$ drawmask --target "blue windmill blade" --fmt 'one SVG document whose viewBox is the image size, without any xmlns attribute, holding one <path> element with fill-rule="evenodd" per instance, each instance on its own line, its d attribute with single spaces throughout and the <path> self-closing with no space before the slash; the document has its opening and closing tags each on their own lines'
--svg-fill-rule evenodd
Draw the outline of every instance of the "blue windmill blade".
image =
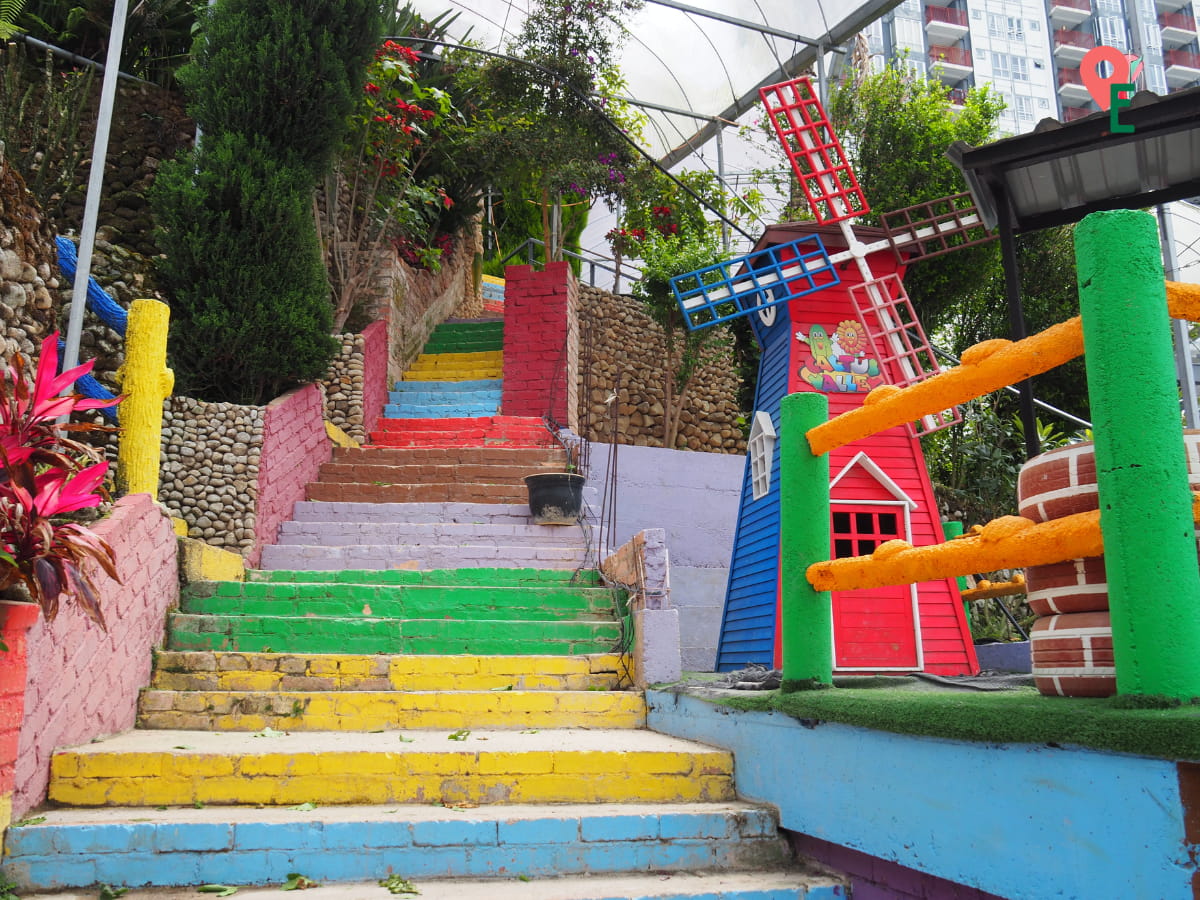
<svg viewBox="0 0 1200 900">
<path fill-rule="evenodd" d="M 818 235 L 809 235 L 784 244 L 780 244 L 673 278 L 670 283 L 687 328 L 695 330 L 735 319 L 838 284 L 841 280 Z"/>
</svg>

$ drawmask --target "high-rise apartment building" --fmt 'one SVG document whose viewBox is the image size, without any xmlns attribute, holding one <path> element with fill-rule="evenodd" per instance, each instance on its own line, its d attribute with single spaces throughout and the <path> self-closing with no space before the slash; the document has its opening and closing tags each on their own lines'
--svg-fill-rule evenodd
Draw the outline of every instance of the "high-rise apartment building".
<svg viewBox="0 0 1200 900">
<path fill-rule="evenodd" d="M 1143 58 L 1144 65 L 1139 86 L 1160 95 L 1200 83 L 1200 50 L 1193 0 L 927 0 L 907 0 L 872 26 L 866 35 L 876 64 L 901 57 L 912 68 L 939 76 L 953 99 L 962 99 L 971 85 L 987 83 L 1002 94 L 1008 105 L 999 127 L 1006 133 L 1029 131 L 1040 120 L 1047 117 L 1070 121 L 1098 110 L 1079 76 L 1079 64 L 1089 49 L 1106 44 Z"/>
</svg>

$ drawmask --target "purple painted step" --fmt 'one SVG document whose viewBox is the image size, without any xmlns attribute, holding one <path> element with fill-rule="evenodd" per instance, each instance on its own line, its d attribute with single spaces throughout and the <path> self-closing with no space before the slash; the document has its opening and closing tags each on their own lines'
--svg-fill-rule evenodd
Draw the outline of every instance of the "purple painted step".
<svg viewBox="0 0 1200 900">
<path fill-rule="evenodd" d="M 565 529 L 529 524 L 390 522 L 302 522 L 292 521 L 281 524 L 277 543 L 281 545 L 309 544 L 329 547 L 389 543 L 428 546 L 491 545 L 556 546 L 573 546 L 579 543 L 578 528 L 573 535 L 569 527 Z"/>
<path fill-rule="evenodd" d="M 572 569 L 587 563 L 587 553 L 580 536 L 578 547 L 543 547 L 480 545 L 435 546 L 385 544 L 329 547 L 309 545 L 271 545 L 264 547 L 259 568 L 267 570 L 280 569 L 318 570 L 417 568 L 421 570 L 486 567 Z"/>
<path fill-rule="evenodd" d="M 384 522 L 529 524 L 531 520 L 528 504 L 491 504 L 446 502 L 412 503 L 332 502 L 302 501 L 295 504 L 292 520 L 296 522 L 351 522 L 355 523 Z"/>
</svg>

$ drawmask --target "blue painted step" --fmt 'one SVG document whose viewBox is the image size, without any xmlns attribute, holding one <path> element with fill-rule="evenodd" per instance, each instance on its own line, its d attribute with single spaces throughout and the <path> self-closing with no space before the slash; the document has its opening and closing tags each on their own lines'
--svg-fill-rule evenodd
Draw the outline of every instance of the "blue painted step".
<svg viewBox="0 0 1200 900">
<path fill-rule="evenodd" d="M 386 404 L 383 417 L 393 419 L 411 418 L 426 419 L 455 418 L 475 418 L 495 416 L 499 409 L 499 402 L 483 403 L 435 403 L 421 403 Z"/>
<path fill-rule="evenodd" d="M 447 403 L 449 397 L 456 401 L 479 403 L 486 403 L 494 401 L 498 407 L 503 392 L 497 388 L 484 390 L 466 390 L 457 392 L 441 391 L 412 391 L 408 392 L 394 391 L 389 393 L 389 402 L 393 404 L 416 403 Z"/>
<path fill-rule="evenodd" d="M 382 878 L 394 872 L 413 878 L 553 877 L 589 873 L 641 873 L 656 871 L 778 871 L 787 861 L 772 811 L 743 802 L 689 804 L 675 808 L 646 804 L 581 804 L 550 806 L 509 806 L 460 810 L 429 806 L 342 807 L 307 810 L 212 807 L 195 810 L 105 808 L 97 810 L 46 810 L 43 823 L 8 830 L 3 874 L 22 891 L 79 888 L 102 883 L 128 887 L 177 886 L 216 882 L 235 885 L 282 883 L 291 871 L 319 881 L 342 882 Z M 794 899 L 806 894 L 769 894 Z"/>
</svg>

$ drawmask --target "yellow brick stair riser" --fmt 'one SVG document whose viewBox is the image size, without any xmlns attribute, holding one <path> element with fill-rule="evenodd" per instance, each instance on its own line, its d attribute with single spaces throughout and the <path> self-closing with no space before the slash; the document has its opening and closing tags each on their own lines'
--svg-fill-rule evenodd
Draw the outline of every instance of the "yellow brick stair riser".
<svg viewBox="0 0 1200 900">
<path fill-rule="evenodd" d="M 216 690 L 239 691 L 298 690 L 491 691 L 563 690 L 567 691 L 614 690 L 622 672 L 632 664 L 611 653 L 585 656 L 400 656 L 390 657 L 330 654 L 314 655 L 214 653 L 204 652 L 179 653 L 161 652 L 151 687 L 163 690 Z"/>
<path fill-rule="evenodd" d="M 146 754 L 56 754 L 52 761 L 51 801 L 81 806 L 142 806 L 208 804 L 260 804 L 283 805 L 310 802 L 325 804 L 441 803 L 703 802 L 733 800 L 732 759 L 725 751 L 598 754 L 594 752 L 433 753 L 407 752 L 398 744 L 395 754 L 331 752 L 310 754 L 266 753 L 249 756 Z"/>
</svg>

